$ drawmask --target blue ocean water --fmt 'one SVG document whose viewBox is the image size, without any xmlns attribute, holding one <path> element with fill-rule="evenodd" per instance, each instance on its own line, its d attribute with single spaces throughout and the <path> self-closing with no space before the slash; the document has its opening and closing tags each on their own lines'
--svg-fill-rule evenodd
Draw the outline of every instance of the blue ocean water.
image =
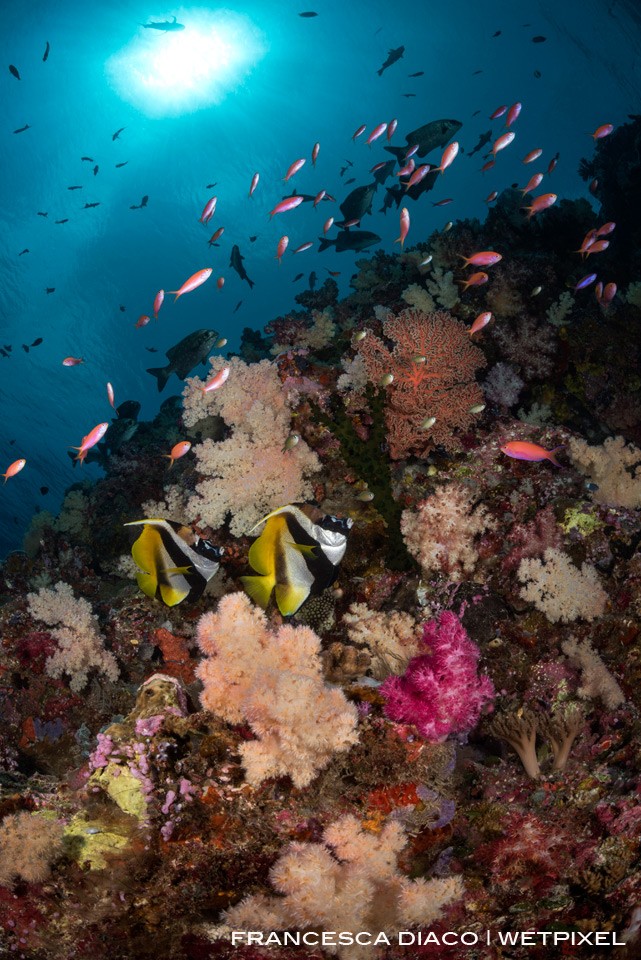
<svg viewBox="0 0 641 960">
<path fill-rule="evenodd" d="M 592 155 L 590 133 L 601 123 L 619 124 L 638 109 L 641 75 L 638 59 L 639 20 L 631 2 L 467 2 L 399 6 L 385 2 L 315 0 L 164 7 L 138 3 L 10 2 L 2 4 L 0 94 L 2 150 L 0 260 L 0 342 L 9 356 L 0 356 L 0 461 L 1 470 L 22 456 L 27 468 L 0 489 L 0 556 L 20 547 L 24 531 L 38 506 L 56 512 L 66 487 L 80 478 L 67 453 L 95 424 L 111 418 L 104 385 L 113 382 L 117 404 L 132 398 L 142 403 L 141 418 L 152 418 L 163 399 L 181 388 L 175 377 L 161 396 L 146 368 L 163 364 L 165 351 L 192 330 L 213 326 L 234 350 L 245 325 L 256 329 L 297 307 L 293 299 L 313 270 L 321 283 L 332 269 L 345 296 L 356 261 L 380 248 L 391 252 L 400 227 L 395 206 L 382 215 L 383 186 L 361 228 L 376 231 L 382 242 L 365 253 L 317 252 L 323 223 L 338 204 L 305 205 L 270 221 L 267 213 L 293 188 L 312 195 L 325 188 L 340 203 L 353 187 L 371 182 L 371 166 L 387 157 L 384 137 L 371 146 L 351 139 L 358 126 L 399 120 L 393 144 L 404 145 L 406 132 L 432 120 L 451 117 L 464 124 L 457 137 L 464 151 L 431 193 L 411 205 L 409 244 L 421 241 L 452 218 L 485 215 L 487 194 L 516 182 L 522 186 L 539 165 L 523 167 L 521 159 L 532 148 L 543 147 L 542 164 L 561 154 L 549 184 L 560 197 L 590 197 L 576 170 L 581 157 Z M 496 106 L 522 101 L 516 141 L 491 171 L 480 173 L 484 151 L 468 158 L 483 131 L 499 136 L 503 122 L 487 120 Z M 209 283 L 175 303 L 168 297 L 157 321 L 137 330 L 138 316 L 150 313 L 157 289 L 177 289 L 192 273 L 212 266 Z M 229 267 L 231 245 L 238 243 L 253 289 Z M 182 36 L 140 26 L 175 18 L 186 27 Z M 210 196 L 218 196 L 216 215 L 207 227 L 197 221 Z M 281 182 L 290 164 L 301 156 L 308 162 L 289 184 Z M 274 257 L 281 235 L 290 236 L 290 247 L 280 267 Z M 378 76 L 390 49 L 404 46 L 403 57 Z M 206 243 L 218 225 L 226 229 L 217 249 Z M 61 362 L 69 354 L 86 361 L 68 369 Z M 310 239 L 314 248 L 295 256 L 290 251 Z M 316 168 L 309 160 L 314 142 L 321 143 Z M 255 171 L 261 178 L 253 198 L 247 195 Z M 81 475 L 97 478 L 100 468 L 86 464 Z M 453 197 L 449 206 L 433 207 L 432 201 Z"/>
</svg>

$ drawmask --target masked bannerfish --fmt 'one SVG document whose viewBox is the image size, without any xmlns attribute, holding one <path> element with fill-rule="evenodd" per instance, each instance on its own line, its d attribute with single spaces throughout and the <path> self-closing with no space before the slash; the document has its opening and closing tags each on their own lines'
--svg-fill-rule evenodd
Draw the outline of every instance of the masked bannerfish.
<svg viewBox="0 0 641 960">
<path fill-rule="evenodd" d="M 168 606 L 173 606 L 184 600 L 195 601 L 201 596 L 208 582 L 217 572 L 223 549 L 195 535 L 191 528 L 172 520 L 158 519 L 145 519 L 124 524 L 128 526 L 140 525 L 144 528 L 132 548 L 133 559 L 143 572 L 137 574 L 138 585 L 147 596 L 160 600 Z"/>
<path fill-rule="evenodd" d="M 273 591 L 279 611 L 284 616 L 294 615 L 311 594 L 319 594 L 333 583 L 337 575 L 337 568 L 345 553 L 348 533 L 353 522 L 350 518 L 341 519 L 323 514 L 317 508 L 303 504 L 290 504 L 272 512 L 260 522 L 265 524 L 263 531 L 250 547 L 248 560 L 258 576 L 245 576 L 241 578 L 246 591 L 254 602 L 266 609 Z"/>
</svg>

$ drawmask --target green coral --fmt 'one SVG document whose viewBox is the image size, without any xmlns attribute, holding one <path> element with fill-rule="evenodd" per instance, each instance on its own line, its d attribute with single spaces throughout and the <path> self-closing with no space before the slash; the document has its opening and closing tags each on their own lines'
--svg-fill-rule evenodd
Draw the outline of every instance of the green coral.
<svg viewBox="0 0 641 960">
<path fill-rule="evenodd" d="M 577 531 L 581 537 L 587 537 L 605 525 L 599 517 L 596 509 L 586 510 L 584 506 L 579 505 L 567 509 L 564 514 L 564 517 L 560 524 L 563 530 L 567 533 L 573 530 Z"/>
</svg>

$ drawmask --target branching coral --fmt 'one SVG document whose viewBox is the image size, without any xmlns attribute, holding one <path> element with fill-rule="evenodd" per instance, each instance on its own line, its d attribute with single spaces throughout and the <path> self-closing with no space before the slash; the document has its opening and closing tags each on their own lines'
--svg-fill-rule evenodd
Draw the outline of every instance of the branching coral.
<svg viewBox="0 0 641 960">
<path fill-rule="evenodd" d="M 540 730 L 550 744 L 554 757 L 552 768 L 555 772 L 565 769 L 573 743 L 580 732 L 585 722 L 585 711 L 578 703 L 570 703 L 562 707 L 551 716 L 543 718 L 540 722 Z"/>
<path fill-rule="evenodd" d="M 372 672 L 376 678 L 383 679 L 390 674 L 398 674 L 404 670 L 410 658 L 418 653 L 419 646 L 417 625 L 413 617 L 401 611 L 393 611 L 386 613 L 372 610 L 362 603 L 354 603 L 344 615 L 342 621 L 347 627 L 348 636 L 353 643 L 366 645 L 372 656 Z"/>
<path fill-rule="evenodd" d="M 248 782 L 255 785 L 270 777 L 289 776 L 298 788 L 307 785 L 330 760 L 334 753 L 344 751 L 359 738 L 356 730 L 357 712 L 339 689 L 326 686 L 323 681 L 319 637 L 308 627 L 281 626 L 277 632 L 270 631 L 265 615 L 242 592 L 223 597 L 216 612 L 204 614 L 198 624 L 198 643 L 207 657 L 196 670 L 204 686 L 201 698 L 204 707 L 232 723 L 248 721 L 257 739 L 243 744 L 241 752 Z"/>
<path fill-rule="evenodd" d="M 224 917 L 225 925 L 234 930 L 284 930 L 296 928 L 302 931 L 320 929 L 356 933 L 360 931 L 382 931 L 390 938 L 404 928 L 429 925 L 437 919 L 445 905 L 463 895 L 462 883 L 458 877 L 410 880 L 398 870 L 397 859 L 407 842 L 401 824 L 389 821 L 378 835 L 365 832 L 356 817 L 348 815 L 331 824 L 325 831 L 322 843 L 291 843 L 273 866 L 270 873 L 271 882 L 281 896 L 252 895 L 227 911 Z M 353 944 L 341 947 L 331 946 L 325 948 L 345 960 L 358 960 L 372 955 L 372 948 Z"/>
<path fill-rule="evenodd" d="M 608 598 L 594 567 L 586 561 L 579 570 L 565 553 L 554 548 L 548 548 L 541 559 L 522 559 L 518 569 L 518 578 L 524 585 L 520 592 L 522 598 L 532 603 L 553 623 L 560 621 L 566 623 L 580 618 L 590 621 L 602 615 Z"/>
<path fill-rule="evenodd" d="M 393 720 L 414 724 L 421 735 L 429 740 L 441 740 L 452 734 L 467 732 L 476 725 L 483 709 L 494 699 L 494 688 L 490 679 L 476 673 L 480 651 L 470 639 L 455 614 L 445 610 L 438 619 L 424 624 L 423 641 L 431 652 L 413 658 L 402 677 L 391 676 L 381 685 L 380 692 L 386 701 L 385 714 Z"/>
<path fill-rule="evenodd" d="M 540 769 L 536 751 L 536 740 L 538 728 L 538 718 L 533 712 L 527 709 L 523 709 L 515 713 L 501 713 L 494 718 L 490 726 L 491 733 L 496 737 L 504 740 L 512 746 L 519 756 L 526 772 L 532 779 L 538 779 L 540 775 Z"/>
<path fill-rule="evenodd" d="M 387 387 L 386 424 L 391 457 L 401 459 L 409 455 L 426 456 L 433 447 L 440 444 L 452 451 L 460 447 L 455 431 L 467 429 L 474 420 L 469 408 L 482 401 L 482 393 L 474 378 L 477 369 L 486 364 L 483 354 L 470 340 L 467 328 L 444 311 L 425 314 L 413 309 L 406 309 L 397 316 L 390 314 L 383 325 L 383 336 L 395 343 L 391 350 L 379 336 L 368 335 L 360 345 L 360 353 L 364 360 L 370 380 L 377 385 L 390 373 L 394 381 Z M 425 418 L 436 417 L 435 425 L 426 429 L 423 425 Z"/>
<path fill-rule="evenodd" d="M 569 638 L 562 643 L 563 651 L 573 663 L 580 667 L 582 674 L 583 685 L 578 692 L 580 696 L 588 698 L 600 697 L 602 701 L 608 709 L 614 709 L 622 704 L 625 700 L 622 690 L 597 653 L 587 641 L 580 642 L 573 638 Z"/>
<path fill-rule="evenodd" d="M 229 378 L 222 389 L 204 395 L 201 381 L 193 378 L 187 381 L 184 393 L 184 422 L 191 427 L 204 416 L 218 413 L 233 430 L 230 438 L 216 442 L 209 439 L 193 448 L 198 468 L 203 477 L 196 486 L 196 493 L 185 504 L 187 514 L 214 528 L 220 527 L 231 513 L 230 532 L 236 536 L 244 534 L 271 510 L 285 504 L 310 498 L 312 489 L 308 478 L 319 469 L 319 462 L 314 452 L 301 440 L 290 450 L 283 449 L 291 428 L 291 412 L 275 364 L 268 361 L 247 365 L 237 357 L 227 361 L 217 356 L 211 360 L 211 374 L 216 373 L 226 365 L 230 367 Z"/>
<path fill-rule="evenodd" d="M 113 654 L 105 650 L 103 639 L 97 628 L 90 604 L 83 598 L 75 598 L 71 586 L 60 581 L 51 589 L 42 588 L 36 593 L 32 593 L 27 596 L 29 611 L 34 618 L 52 627 L 51 634 L 58 642 L 58 650 L 46 661 L 46 672 L 56 679 L 65 673 L 71 676 L 70 687 L 73 691 L 83 690 L 87 682 L 90 669 L 98 669 L 114 682 L 118 676 L 118 668 Z"/>
<path fill-rule="evenodd" d="M 471 489 L 460 483 L 452 483 L 439 487 L 432 496 L 419 504 L 417 511 L 407 510 L 402 513 L 401 528 L 408 551 L 418 560 L 424 576 L 428 577 L 438 572 L 446 574 L 450 579 L 459 580 L 473 572 L 478 559 L 476 539 L 487 530 L 495 529 L 496 523 L 483 505 L 474 506 L 475 495 Z"/>
<path fill-rule="evenodd" d="M 641 450 L 632 444 L 626 444 L 623 436 L 608 437 L 602 446 L 589 446 L 585 441 L 578 438 L 571 438 L 569 445 L 569 452 L 572 460 L 577 467 L 597 488 L 592 493 L 592 497 L 595 502 L 631 509 L 641 508 Z"/>
</svg>

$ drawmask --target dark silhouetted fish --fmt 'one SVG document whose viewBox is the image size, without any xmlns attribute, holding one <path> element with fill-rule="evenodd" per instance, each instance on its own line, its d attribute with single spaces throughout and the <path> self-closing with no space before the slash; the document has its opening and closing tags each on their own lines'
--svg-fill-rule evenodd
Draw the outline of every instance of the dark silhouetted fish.
<svg viewBox="0 0 641 960">
<path fill-rule="evenodd" d="M 46 287 L 45 290 L 46 294 L 50 294 L 54 293 L 56 288 L 50 288 Z"/>
<path fill-rule="evenodd" d="M 23 132 L 30 128 L 31 125 L 28 124 L 24 125 L 24 126 L 13 131 L 14 134 L 18 134 Z"/>
<path fill-rule="evenodd" d="M 165 32 L 173 32 L 183 30 L 185 29 L 185 25 L 177 22 L 177 20 L 174 15 L 171 21 L 166 20 L 157 22 L 152 22 L 145 24 L 140 24 L 143 28 L 154 29 Z"/>
<path fill-rule="evenodd" d="M 119 308 L 120 312 L 125 312 L 126 309 L 124 305 L 120 305 Z"/>
<path fill-rule="evenodd" d="M 9 70 L 12 75 L 18 80 L 20 80 L 21 79 L 20 74 L 17 68 L 12 64 L 9 65 Z"/>
<path fill-rule="evenodd" d="M 117 163 L 115 166 L 115 168 L 120 168 L 125 166 L 130 161 L 125 161 L 123 162 Z"/>
<path fill-rule="evenodd" d="M 371 214 L 373 198 L 377 189 L 378 184 L 376 181 L 370 184 L 356 188 L 348 195 L 340 206 L 340 209 L 343 215 L 343 221 L 337 221 L 337 225 L 341 227 L 345 223 L 351 220 L 359 220 L 367 214 Z"/>
<path fill-rule="evenodd" d="M 532 38 L 532 43 L 540 43 L 545 42 L 547 38 L 546 37 L 541 35 L 538 35 Z"/>
<path fill-rule="evenodd" d="M 85 203 L 83 209 L 94 208 L 100 205 L 100 202 L 95 202 L 91 203 Z"/>
<path fill-rule="evenodd" d="M 389 50 L 387 58 L 380 69 L 376 72 L 380 77 L 386 69 L 403 57 L 405 49 L 403 45 L 398 48 L 392 49 Z"/>
<path fill-rule="evenodd" d="M 159 393 L 163 390 L 171 374 L 175 373 L 180 379 L 184 380 L 198 363 L 205 363 L 219 335 L 217 331 L 206 329 L 201 329 L 191 333 L 169 349 L 166 354 L 170 364 L 162 368 L 149 368 L 147 372 L 156 377 Z"/>
<path fill-rule="evenodd" d="M 397 186 L 386 188 L 386 195 L 383 208 L 380 212 L 385 212 L 395 200 L 397 209 L 407 197 L 413 200 L 417 200 L 422 194 L 431 190 L 435 184 L 438 178 L 438 170 L 434 169 L 427 174 L 421 181 L 410 188 L 406 191 L 404 182 Z"/>
<path fill-rule="evenodd" d="M 356 178 L 352 177 L 345 181 L 345 185 L 349 185 L 355 182 L 356 182 Z"/>
<path fill-rule="evenodd" d="M 305 18 L 312 18 L 318 16 L 317 12 L 313 11 L 308 11 L 300 13 L 299 12 L 299 16 Z"/>
<path fill-rule="evenodd" d="M 49 488 L 45 486 L 41 486 L 43 487 L 40 487 L 40 491 L 41 495 L 45 495 L 48 494 L 49 490 Z"/>
<path fill-rule="evenodd" d="M 206 185 L 206 189 L 212 189 L 216 186 L 218 182 L 214 182 L 216 183 L 213 183 Z"/>
<path fill-rule="evenodd" d="M 416 94 L 414 93 L 405 93 L 401 95 L 406 98 L 412 98 L 416 97 Z"/>
<path fill-rule="evenodd" d="M 298 273 L 294 278 L 292 282 L 294 282 L 294 283 L 300 280 L 305 275 L 302 273 Z"/>
<path fill-rule="evenodd" d="M 116 132 L 112 134 L 112 141 L 114 141 L 119 138 L 120 133 L 125 129 L 127 128 L 123 127 L 119 128 Z"/>
<path fill-rule="evenodd" d="M 480 135 L 478 143 L 468 155 L 470 157 L 481 150 L 492 138 L 492 132 L 493 131 L 489 130 L 484 133 Z"/>
<path fill-rule="evenodd" d="M 483 71 L 480 69 L 473 72 L 472 76 L 480 75 Z"/>
<path fill-rule="evenodd" d="M 0 355 L 4 358 L 9 358 L 10 356 L 8 352 L 3 348 L 0 348 Z"/>
<path fill-rule="evenodd" d="M 449 119 L 444 119 L 431 122 L 412 131 L 405 136 L 407 147 L 399 147 L 385 146 L 385 150 L 393 154 L 399 160 L 404 160 L 408 147 L 418 145 L 417 156 L 421 157 L 425 156 L 435 149 L 446 145 L 462 126 L 461 122 Z"/>
<path fill-rule="evenodd" d="M 472 117 L 474 117 L 480 114 L 481 111 L 480 110 L 476 110 L 472 115 Z"/>
<path fill-rule="evenodd" d="M 309 284 L 309 289 L 313 291 L 315 288 L 317 277 L 316 272 L 312 271 L 309 276 L 308 280 Z"/>
<path fill-rule="evenodd" d="M 130 209 L 141 209 L 146 207 L 148 203 L 148 199 L 149 199 L 148 195 L 146 195 L 142 197 L 140 204 L 130 206 Z"/>
<path fill-rule="evenodd" d="M 255 283 L 248 277 L 243 264 L 244 257 L 240 252 L 238 245 L 234 244 L 232 248 L 230 259 L 230 265 L 238 274 L 241 280 L 246 280 L 249 284 L 252 289 Z"/>
<path fill-rule="evenodd" d="M 37 215 L 42 217 L 45 218 L 48 216 L 48 212 L 43 212 L 39 211 L 37 214 Z"/>
<path fill-rule="evenodd" d="M 334 239 L 328 239 L 324 237 L 319 237 L 319 253 L 333 246 L 337 252 L 344 252 L 349 250 L 360 251 L 364 250 L 373 245 L 380 242 L 381 238 L 376 234 L 370 231 L 352 230 L 341 230 Z"/>
<path fill-rule="evenodd" d="M 38 346 L 43 343 L 43 338 L 39 337 L 31 343 L 31 347 L 35 347 Z"/>
<path fill-rule="evenodd" d="M 495 38 L 501 35 L 502 30 L 497 30 L 492 36 L 492 38 Z"/>
<path fill-rule="evenodd" d="M 409 75 L 410 78 L 414 78 L 423 76 L 424 75 L 424 71 L 419 71 L 415 73 Z"/>
<path fill-rule="evenodd" d="M 68 186 L 67 189 L 71 191 L 79 189 L 82 189 L 82 185 L 71 185 L 73 186 Z"/>
<path fill-rule="evenodd" d="M 373 173 L 374 179 L 378 184 L 383 184 L 388 177 L 392 176 L 396 162 L 393 158 L 383 164 L 384 165 Z"/>
<path fill-rule="evenodd" d="M 25 344 L 22 344 L 23 351 L 24 350 L 27 354 L 29 351 L 29 345 Z"/>
<path fill-rule="evenodd" d="M 20 256 L 30 252 L 29 249 L 30 248 L 25 248 L 17 255 Z"/>
<path fill-rule="evenodd" d="M 94 159 L 90 157 L 86 156 L 82 156 L 84 157 L 81 157 L 81 161 L 84 161 L 93 163 L 94 161 Z"/>
<path fill-rule="evenodd" d="M 4 348 L 5 350 L 11 352 L 12 350 L 12 345 L 6 345 L 5 343 Z"/>
<path fill-rule="evenodd" d="M 96 164 L 93 169 L 93 173 L 95 177 L 98 174 L 99 170 L 99 165 Z"/>
<path fill-rule="evenodd" d="M 50 50 L 50 45 L 48 41 L 46 43 L 46 47 L 42 58 L 43 62 L 46 62 L 48 58 Z"/>
<path fill-rule="evenodd" d="M 250 242 L 253 243 L 257 240 L 257 236 L 256 235 L 254 236 L 250 236 L 249 239 Z"/>
<path fill-rule="evenodd" d="M 239 301 L 234 309 L 233 313 L 235 314 L 239 309 L 241 306 L 243 302 L 242 300 L 240 301 Z"/>
<path fill-rule="evenodd" d="M 63 224 L 67 222 L 69 222 L 69 218 L 63 218 L 65 219 L 56 220 L 55 223 L 56 225 Z"/>
<path fill-rule="evenodd" d="M 145 347 L 146 350 L 151 353 L 155 353 L 158 352 L 156 348 L 150 347 Z"/>
<path fill-rule="evenodd" d="M 540 79 L 542 75 L 540 71 L 539 70 L 535 70 L 533 75 L 534 75 L 535 78 Z"/>
</svg>

